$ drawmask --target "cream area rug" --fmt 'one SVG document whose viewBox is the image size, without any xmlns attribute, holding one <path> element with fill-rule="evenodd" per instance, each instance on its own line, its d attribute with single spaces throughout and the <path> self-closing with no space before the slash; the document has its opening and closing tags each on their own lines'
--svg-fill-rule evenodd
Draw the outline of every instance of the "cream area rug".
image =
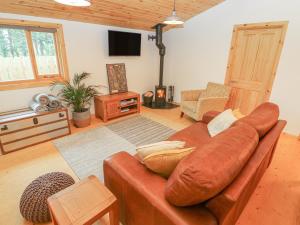
<svg viewBox="0 0 300 225">
<path fill-rule="evenodd" d="M 167 139 L 170 136 L 176 131 L 150 119 L 141 116 L 137 116 L 125 120 L 90 130 L 86 132 L 79 133 L 62 138 L 54 141 L 56 147 L 75 173 L 81 179 L 93 174 L 97 176 L 101 180 L 103 180 L 103 160 L 120 151 L 126 151 L 131 154 L 135 154 L 136 146 L 153 143 Z"/>
</svg>

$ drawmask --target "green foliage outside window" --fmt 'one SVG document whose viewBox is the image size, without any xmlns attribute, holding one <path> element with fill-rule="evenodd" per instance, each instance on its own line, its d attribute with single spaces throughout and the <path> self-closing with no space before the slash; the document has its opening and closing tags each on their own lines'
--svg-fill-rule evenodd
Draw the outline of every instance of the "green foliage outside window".
<svg viewBox="0 0 300 225">
<path fill-rule="evenodd" d="M 37 72 L 39 76 L 55 75 L 59 74 L 58 64 L 56 55 L 57 53 L 55 45 L 55 40 L 54 33 L 50 32 L 27 31 L 25 29 L 11 28 L 0 27 L 0 82 L 6 81 L 29 80 L 34 79 L 33 64 L 34 59 L 37 66 Z M 30 57 L 29 44 L 33 44 L 32 45 L 34 52 L 35 58 Z M 31 36 L 26 36 L 26 32 Z"/>
</svg>

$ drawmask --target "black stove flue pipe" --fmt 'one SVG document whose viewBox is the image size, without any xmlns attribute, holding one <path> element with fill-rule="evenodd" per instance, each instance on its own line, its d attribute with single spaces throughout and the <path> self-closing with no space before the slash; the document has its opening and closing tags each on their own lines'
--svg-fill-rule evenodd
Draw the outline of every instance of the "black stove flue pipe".
<svg viewBox="0 0 300 225">
<path fill-rule="evenodd" d="M 156 38 L 156 45 L 159 49 L 160 61 L 159 81 L 159 87 L 162 87 L 163 85 L 163 78 L 164 62 L 164 58 L 166 50 L 166 48 L 164 44 L 162 42 L 163 27 L 167 25 L 163 24 L 160 23 L 151 28 L 156 30 L 156 35 L 155 40 Z"/>
</svg>

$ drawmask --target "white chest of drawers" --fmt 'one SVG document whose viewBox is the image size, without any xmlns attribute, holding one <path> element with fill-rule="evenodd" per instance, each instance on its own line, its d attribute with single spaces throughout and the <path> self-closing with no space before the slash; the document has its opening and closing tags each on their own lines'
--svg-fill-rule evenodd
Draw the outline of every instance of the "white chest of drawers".
<svg viewBox="0 0 300 225">
<path fill-rule="evenodd" d="M 60 137 L 67 135 L 71 133 L 67 110 L 65 109 L 44 113 L 36 113 L 29 111 L 8 114 L 0 116 L 0 147 L 2 154 L 6 154 L 15 151 L 40 143 L 44 142 Z"/>
</svg>

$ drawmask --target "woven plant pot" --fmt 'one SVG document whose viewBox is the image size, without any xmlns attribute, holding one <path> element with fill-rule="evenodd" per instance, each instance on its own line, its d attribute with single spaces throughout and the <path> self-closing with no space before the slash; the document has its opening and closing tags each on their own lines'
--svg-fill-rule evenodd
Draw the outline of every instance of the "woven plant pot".
<svg viewBox="0 0 300 225">
<path fill-rule="evenodd" d="M 47 202 L 48 197 L 66 188 L 75 183 L 74 179 L 70 175 L 60 172 L 52 172 L 39 177 L 30 183 L 25 190 L 21 197 L 20 204 L 20 211 L 22 215 L 25 219 L 34 223 L 45 223 L 51 220 Z"/>
<path fill-rule="evenodd" d="M 91 123 L 91 116 L 90 109 L 86 109 L 86 111 L 82 112 L 73 112 L 72 114 L 73 122 L 75 126 L 80 128 L 89 126 Z"/>
</svg>

